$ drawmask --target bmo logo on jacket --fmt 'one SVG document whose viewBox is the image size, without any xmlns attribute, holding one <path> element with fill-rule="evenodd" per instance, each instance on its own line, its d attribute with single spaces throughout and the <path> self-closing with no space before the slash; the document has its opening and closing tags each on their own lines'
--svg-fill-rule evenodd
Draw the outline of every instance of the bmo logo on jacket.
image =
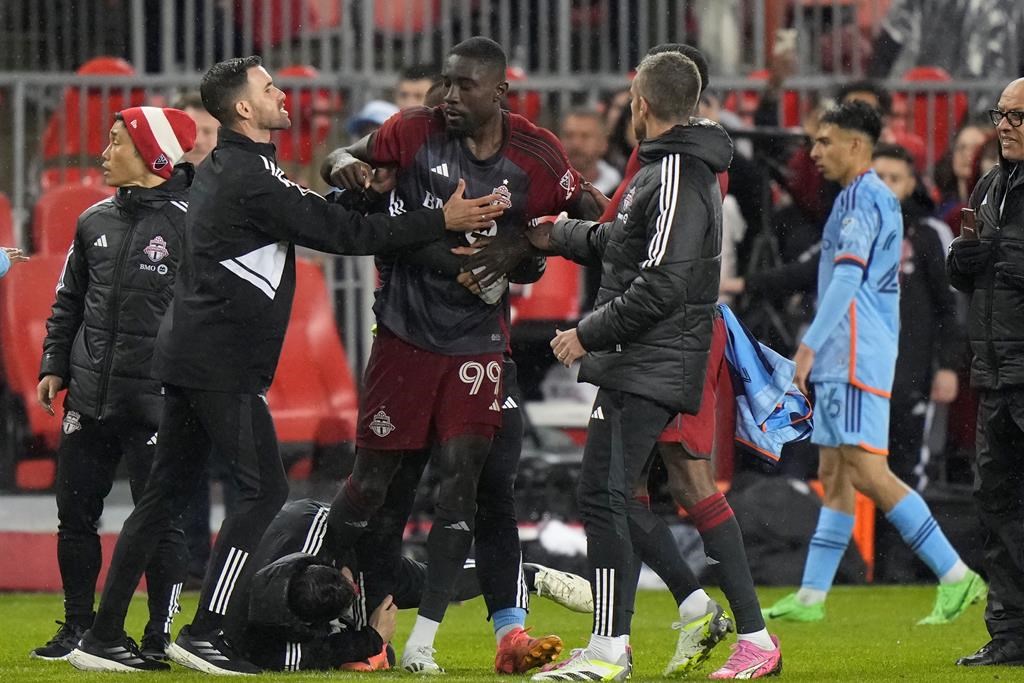
<svg viewBox="0 0 1024 683">
<path fill-rule="evenodd" d="M 159 235 L 152 239 L 148 245 L 143 250 L 144 254 L 154 263 L 139 263 L 139 269 L 158 273 L 160 275 L 166 275 L 168 272 L 168 267 L 164 264 L 154 265 L 169 255 L 166 241 Z"/>
</svg>

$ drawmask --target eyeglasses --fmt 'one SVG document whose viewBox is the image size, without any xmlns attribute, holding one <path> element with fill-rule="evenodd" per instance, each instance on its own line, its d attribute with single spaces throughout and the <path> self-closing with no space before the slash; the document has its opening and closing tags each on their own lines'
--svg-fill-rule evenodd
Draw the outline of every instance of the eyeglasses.
<svg viewBox="0 0 1024 683">
<path fill-rule="evenodd" d="M 1020 127 L 1024 122 L 1024 111 L 1010 111 L 1004 112 L 997 109 L 992 109 L 988 111 L 990 120 L 994 126 L 998 126 L 1004 117 L 1006 118 L 1012 127 Z"/>
</svg>

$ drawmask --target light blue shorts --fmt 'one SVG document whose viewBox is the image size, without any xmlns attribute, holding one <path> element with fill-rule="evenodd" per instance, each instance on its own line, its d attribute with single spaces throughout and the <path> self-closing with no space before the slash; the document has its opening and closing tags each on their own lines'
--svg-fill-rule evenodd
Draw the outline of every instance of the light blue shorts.
<svg viewBox="0 0 1024 683">
<path fill-rule="evenodd" d="M 854 446 L 878 455 L 888 455 L 888 444 L 890 409 L 890 399 L 857 388 L 851 384 L 839 382 L 814 383 L 815 400 L 814 413 L 814 423 L 811 439 L 812 443 L 827 447 Z"/>
</svg>

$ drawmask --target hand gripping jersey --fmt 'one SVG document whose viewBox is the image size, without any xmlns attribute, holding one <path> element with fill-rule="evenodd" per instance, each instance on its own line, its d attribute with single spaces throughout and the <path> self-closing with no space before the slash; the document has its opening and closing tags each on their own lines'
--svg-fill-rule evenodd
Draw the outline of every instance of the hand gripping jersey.
<svg viewBox="0 0 1024 683">
<path fill-rule="evenodd" d="M 902 213 L 897 199 L 873 170 L 869 170 L 845 187 L 837 198 L 825 226 L 818 275 L 819 303 L 827 290 L 837 266 L 844 263 L 862 269 L 861 283 L 843 318 L 830 332 L 818 352 L 811 374 L 813 382 L 845 382 L 869 393 L 886 397 L 890 394 L 898 348 L 899 322 L 899 274 L 903 235 Z"/>
<path fill-rule="evenodd" d="M 388 199 L 388 212 L 394 216 L 422 208 L 440 208 L 454 191 L 460 178 L 466 182 L 465 197 L 481 197 L 496 192 L 507 209 L 490 230 L 466 236 L 452 233 L 446 238 L 452 247 L 469 244 L 478 237 L 523 230 L 530 219 L 563 211 L 580 195 L 580 176 L 569 164 L 561 143 L 552 133 L 515 114 L 503 112 L 504 144 L 490 159 L 478 160 L 467 148 L 464 139 L 448 133 L 441 108 L 411 108 L 393 115 L 375 134 L 370 151 L 375 166 L 398 166 L 397 186 Z M 467 355 L 506 351 L 509 334 L 507 291 L 496 305 L 489 305 L 451 278 L 403 261 L 400 257 L 389 266 L 373 307 L 378 322 L 406 342 L 433 352 L 448 355 Z"/>
</svg>

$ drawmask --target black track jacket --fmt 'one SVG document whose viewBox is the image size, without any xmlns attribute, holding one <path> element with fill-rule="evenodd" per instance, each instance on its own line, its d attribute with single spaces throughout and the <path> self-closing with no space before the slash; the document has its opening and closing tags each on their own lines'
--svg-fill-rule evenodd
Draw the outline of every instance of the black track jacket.
<svg viewBox="0 0 1024 683">
<path fill-rule="evenodd" d="M 289 180 L 277 166 L 274 145 L 256 142 L 232 130 L 220 128 L 217 146 L 199 167 L 192 188 L 187 223 L 184 256 L 175 289 L 173 303 L 160 328 L 154 364 L 154 375 L 163 382 L 188 388 L 239 393 L 261 393 L 269 387 L 276 369 L 295 290 L 294 244 L 337 254 L 371 254 L 440 239 L 444 232 L 444 217 L 441 209 L 420 210 L 392 218 L 382 215 L 364 216 L 325 200 L 322 196 Z"/>
</svg>

